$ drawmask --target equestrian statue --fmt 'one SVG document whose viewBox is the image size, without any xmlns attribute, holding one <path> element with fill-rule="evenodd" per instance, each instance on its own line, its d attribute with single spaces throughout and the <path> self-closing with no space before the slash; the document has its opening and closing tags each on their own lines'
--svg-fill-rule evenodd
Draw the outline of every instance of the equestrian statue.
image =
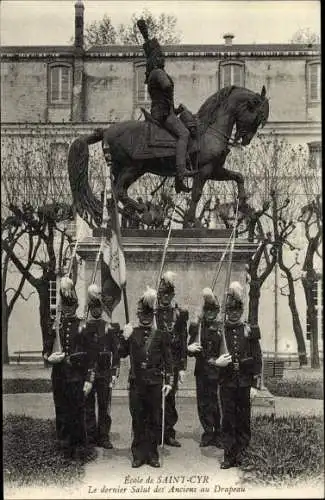
<svg viewBox="0 0 325 500">
<path fill-rule="evenodd" d="M 70 146 L 68 158 L 69 179 L 75 206 L 78 213 L 92 225 L 100 225 L 102 221 L 102 201 L 96 198 L 89 185 L 88 176 L 89 145 L 101 141 L 104 157 L 111 170 L 112 187 L 118 200 L 129 209 L 141 212 L 142 207 L 128 196 L 128 188 L 145 174 L 149 173 L 164 177 L 175 177 L 175 192 L 191 192 L 191 200 L 183 225 L 189 227 L 195 224 L 196 209 L 201 197 L 205 183 L 209 180 L 222 181 L 233 181 L 237 183 L 240 207 L 246 207 L 246 197 L 243 174 L 225 168 L 224 164 L 231 147 L 236 145 L 247 146 L 255 135 L 259 126 L 263 127 L 268 120 L 269 112 L 269 104 L 264 85 L 260 94 L 242 87 L 230 86 L 223 88 L 209 97 L 194 115 L 182 104 L 175 108 L 174 103 L 174 86 L 172 78 L 166 73 L 164 55 L 156 38 L 149 39 L 146 23 L 141 19 L 137 23 L 145 41 L 143 46 L 146 57 L 146 81 L 151 101 L 151 114 L 143 109 L 145 121 L 130 120 L 115 123 L 104 129 L 97 129 L 90 135 L 77 138 Z M 183 183 L 186 177 L 193 177 L 191 190 Z M 236 130 L 233 138 L 234 125 Z"/>
</svg>

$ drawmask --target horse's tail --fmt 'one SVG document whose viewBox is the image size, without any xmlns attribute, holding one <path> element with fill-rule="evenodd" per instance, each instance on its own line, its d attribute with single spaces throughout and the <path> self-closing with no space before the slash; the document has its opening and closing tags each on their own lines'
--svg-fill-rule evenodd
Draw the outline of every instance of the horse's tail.
<svg viewBox="0 0 325 500">
<path fill-rule="evenodd" d="M 100 225 L 102 220 L 102 202 L 95 197 L 89 184 L 88 176 L 89 144 L 94 144 L 102 140 L 104 133 L 103 129 L 96 129 L 91 135 L 78 138 L 74 140 L 69 149 L 68 158 L 68 169 L 70 185 L 72 193 L 74 206 L 79 215 L 84 218 L 86 214 L 98 225 Z"/>
</svg>

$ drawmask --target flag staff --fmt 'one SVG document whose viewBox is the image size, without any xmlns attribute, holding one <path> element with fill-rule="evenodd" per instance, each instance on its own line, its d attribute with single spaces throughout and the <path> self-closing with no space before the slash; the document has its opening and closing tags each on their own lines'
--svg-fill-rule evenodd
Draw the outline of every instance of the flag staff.
<svg viewBox="0 0 325 500">
<path fill-rule="evenodd" d="M 115 225 L 119 247 L 123 252 L 121 233 L 119 221 L 118 207 L 116 195 L 112 175 L 112 170 L 110 167 L 110 179 L 112 198 L 112 207 L 111 216 L 115 218 L 116 223 Z M 129 323 L 129 311 L 127 295 L 126 290 L 126 280 L 123 282 L 121 287 L 122 289 L 124 308 L 126 323 Z M 119 270 L 120 273 L 120 267 Z"/>
</svg>

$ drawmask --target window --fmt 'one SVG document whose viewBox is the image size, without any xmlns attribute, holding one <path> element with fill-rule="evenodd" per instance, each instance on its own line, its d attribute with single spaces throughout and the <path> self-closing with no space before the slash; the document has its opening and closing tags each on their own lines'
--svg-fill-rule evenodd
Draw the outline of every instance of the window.
<svg viewBox="0 0 325 500">
<path fill-rule="evenodd" d="M 135 67 L 136 83 L 136 98 L 137 104 L 146 103 L 150 101 L 147 86 L 145 83 L 145 77 L 146 65 L 142 64 Z"/>
<path fill-rule="evenodd" d="M 71 90 L 72 78 L 71 67 L 66 65 L 62 65 L 58 66 L 57 65 L 50 68 L 49 87 L 49 96 L 51 104 L 70 104 L 71 98 Z"/>
<path fill-rule="evenodd" d="M 222 62 L 220 65 L 220 88 L 222 88 L 233 85 L 244 87 L 244 64 L 239 62 L 234 63 L 226 62 Z"/>
<path fill-rule="evenodd" d="M 307 74 L 308 96 L 308 100 L 312 102 L 320 102 L 321 84 L 321 66 L 318 62 L 316 63 L 310 63 L 307 68 Z"/>
<path fill-rule="evenodd" d="M 322 166 L 321 163 L 321 155 L 322 151 L 321 144 L 320 142 L 310 142 L 312 143 L 308 143 L 310 164 L 312 167 L 320 171 Z"/>
<path fill-rule="evenodd" d="M 54 321 L 56 316 L 57 296 L 57 282 L 53 280 L 54 281 L 49 281 L 49 301 L 50 315 L 51 321 Z"/>
</svg>

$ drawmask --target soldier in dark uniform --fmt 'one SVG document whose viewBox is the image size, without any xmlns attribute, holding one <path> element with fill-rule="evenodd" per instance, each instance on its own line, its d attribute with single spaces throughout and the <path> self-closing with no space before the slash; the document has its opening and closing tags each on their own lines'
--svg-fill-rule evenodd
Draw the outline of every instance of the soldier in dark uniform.
<svg viewBox="0 0 325 500">
<path fill-rule="evenodd" d="M 189 192 L 190 190 L 183 182 L 184 177 L 192 175 L 191 171 L 187 170 L 186 165 L 187 148 L 190 132 L 176 115 L 174 105 L 174 84 L 172 78 L 165 72 L 165 59 L 158 40 L 155 38 L 149 40 L 148 29 L 145 21 L 141 18 L 137 23 L 145 41 L 143 48 L 147 58 L 146 73 L 146 82 L 148 86 L 148 90 L 151 100 L 151 115 L 157 121 L 177 138 L 176 151 L 176 168 L 177 172 L 176 183 L 176 192 L 180 191 Z"/>
<path fill-rule="evenodd" d="M 209 287 L 202 290 L 204 300 L 201 314 L 197 322 L 191 324 L 189 330 L 189 339 L 188 352 L 189 356 L 195 356 L 196 361 L 194 374 L 196 378 L 197 404 L 199 418 L 204 431 L 201 437 L 200 447 L 205 447 L 211 445 L 221 446 L 220 440 L 221 428 L 221 417 L 218 396 L 218 385 L 219 373 L 217 368 L 208 362 L 213 358 L 219 357 L 221 346 L 221 323 L 217 319 L 220 308 L 218 301 L 213 292 Z"/>
<path fill-rule="evenodd" d="M 225 335 L 226 345 L 229 352 L 229 357 L 225 362 L 226 366 L 220 367 L 220 391 L 223 415 L 222 421 L 223 431 L 224 457 L 221 468 L 226 469 L 240 464 L 245 450 L 249 444 L 251 435 L 250 422 L 251 405 L 250 398 L 251 387 L 258 387 L 262 366 L 262 357 L 259 341 L 260 335 L 259 326 L 246 324 L 241 319 L 243 312 L 242 287 L 238 282 L 234 282 L 230 285 L 226 305 L 226 314 Z"/>
<path fill-rule="evenodd" d="M 69 277 L 63 277 L 60 284 L 61 314 L 59 330 L 60 344 L 55 351 L 56 331 L 55 323 L 44 346 L 43 355 L 44 359 L 53 366 L 51 375 L 56 418 L 56 427 L 58 443 L 67 457 L 81 458 L 86 451 L 85 404 L 85 399 L 91 390 L 94 379 L 94 368 L 88 355 L 90 348 L 80 331 L 80 320 L 76 315 L 78 301 L 73 282 Z"/>
<path fill-rule="evenodd" d="M 175 438 L 176 433 L 174 427 L 178 420 L 178 414 L 176 408 L 176 394 L 178 387 L 178 383 L 183 383 L 187 366 L 187 331 L 188 311 L 179 308 L 174 301 L 175 291 L 175 287 L 174 283 L 175 277 L 174 273 L 168 271 L 162 276 L 158 290 L 157 323 L 158 329 L 168 335 L 171 349 L 173 369 L 172 389 L 166 397 L 165 402 L 165 416 L 164 443 L 170 446 L 178 447 L 182 446 Z"/>
<path fill-rule="evenodd" d="M 88 318 L 83 330 L 83 333 L 90 344 L 95 366 L 95 377 L 92 389 L 86 401 L 86 422 L 88 439 L 90 443 L 106 449 L 112 449 L 113 446 L 110 440 L 111 418 L 111 406 L 112 388 L 116 381 L 117 371 L 119 367 L 118 342 L 118 335 L 120 331 L 120 327 L 118 323 L 114 324 L 107 322 L 102 318 L 103 308 L 100 291 L 97 284 L 89 285 L 88 292 Z M 96 400 L 97 398 L 98 417 L 98 421 L 96 421 Z"/>
<path fill-rule="evenodd" d="M 139 467 L 146 463 L 153 467 L 160 467 L 158 449 L 160 437 L 162 401 L 162 397 L 166 396 L 171 389 L 170 381 L 172 368 L 171 354 L 168 337 L 154 326 L 154 309 L 157 295 L 155 290 L 148 288 L 138 302 L 137 314 L 139 321 L 139 326 L 133 328 L 131 324 L 127 324 L 124 329 L 124 341 L 121 347 L 121 357 L 130 356 L 129 390 L 129 404 L 132 421 L 133 439 L 131 447 L 133 458 L 132 467 Z"/>
</svg>

